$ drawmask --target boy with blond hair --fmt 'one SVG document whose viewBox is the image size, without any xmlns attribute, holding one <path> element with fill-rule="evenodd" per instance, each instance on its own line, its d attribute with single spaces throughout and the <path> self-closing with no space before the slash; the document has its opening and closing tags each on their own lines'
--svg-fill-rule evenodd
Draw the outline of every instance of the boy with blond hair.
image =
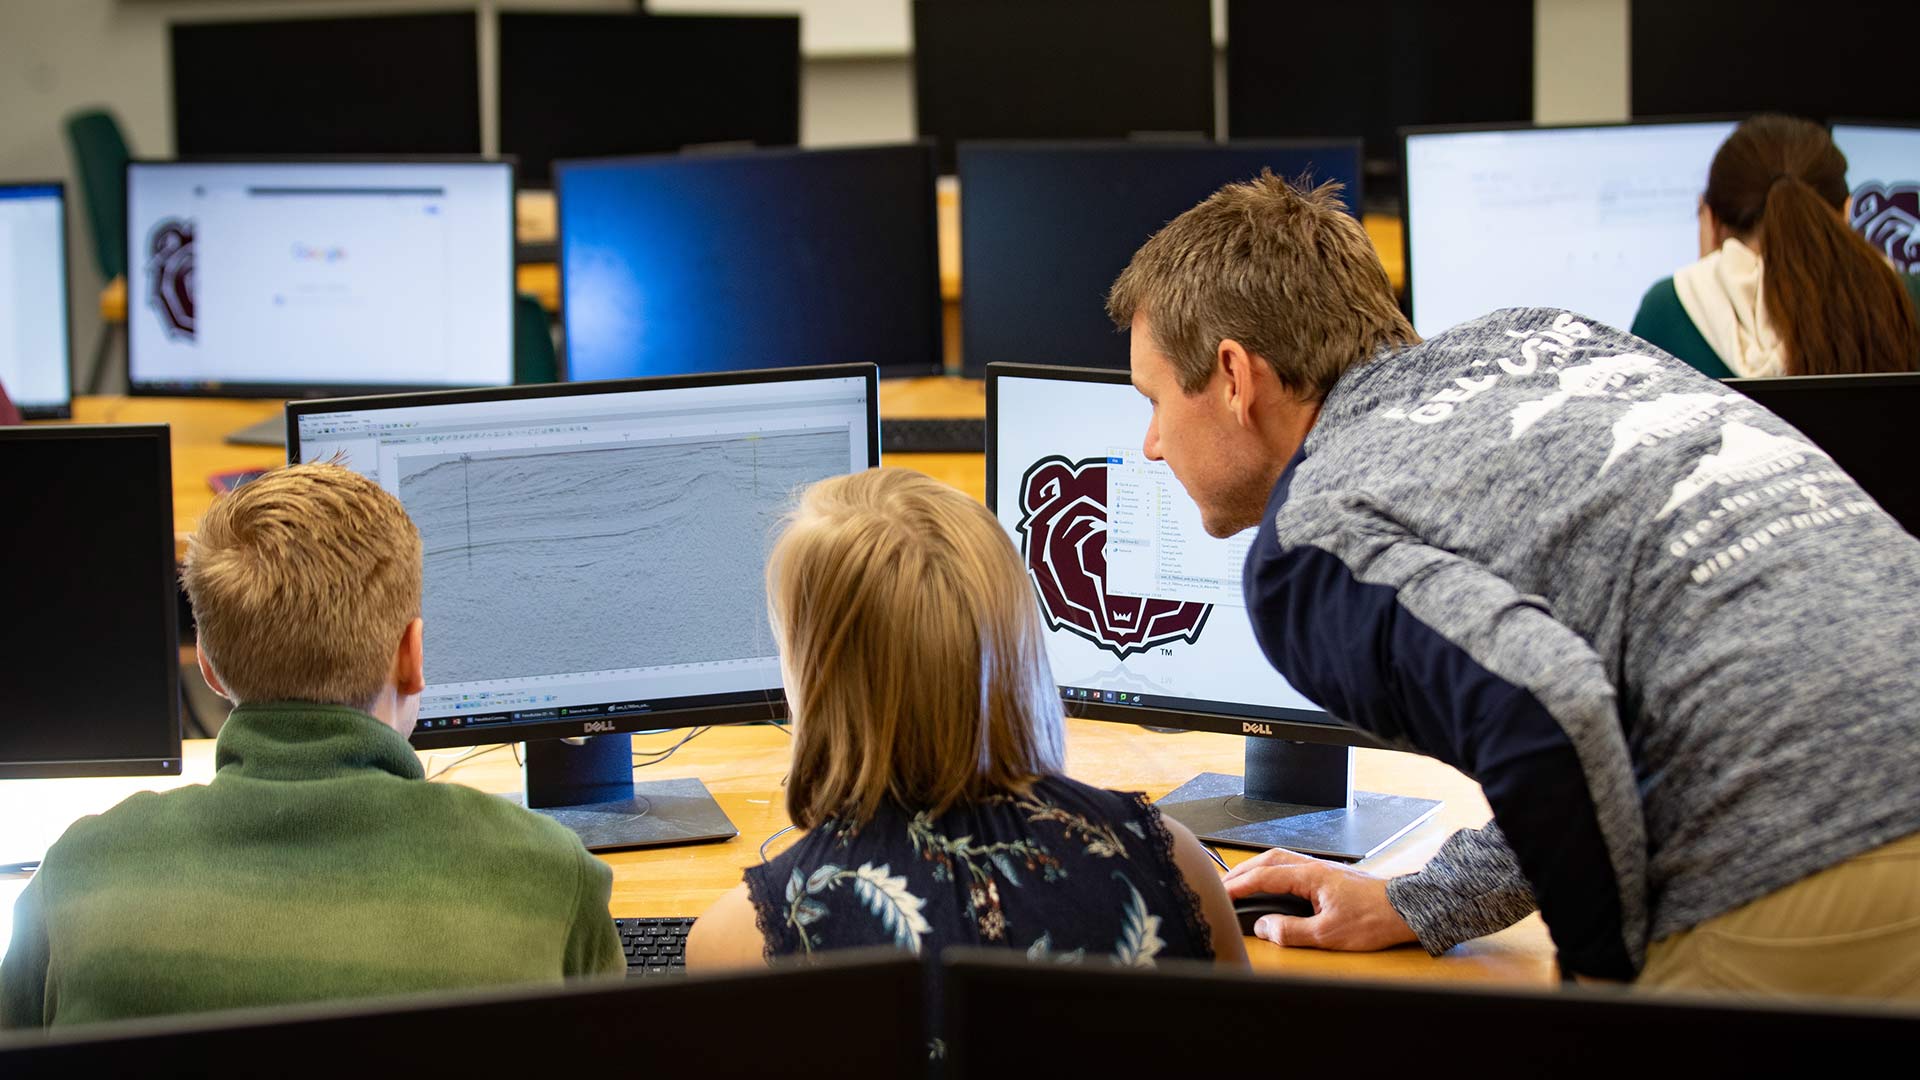
<svg viewBox="0 0 1920 1080">
<path fill-rule="evenodd" d="M 397 499 L 361 475 L 316 463 L 271 472 L 214 504 L 190 545 L 184 578 L 199 626 L 198 660 L 209 685 L 236 704 L 218 738 L 213 782 L 160 794 L 144 793 L 69 828 L 16 905 L 13 939 L 0 970 L 0 1027 L 50 1026 L 180 1012 L 559 979 L 625 970 L 608 909 L 612 873 L 561 826 L 493 796 L 455 785 L 428 784 L 408 742 L 423 687 L 420 538 Z"/>
</svg>

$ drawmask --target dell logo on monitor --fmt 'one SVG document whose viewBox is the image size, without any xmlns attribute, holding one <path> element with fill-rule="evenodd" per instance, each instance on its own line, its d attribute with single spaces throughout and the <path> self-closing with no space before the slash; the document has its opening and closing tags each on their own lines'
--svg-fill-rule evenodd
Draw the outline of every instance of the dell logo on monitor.
<svg viewBox="0 0 1920 1080">
<path fill-rule="evenodd" d="M 1272 736 L 1274 732 L 1270 724 L 1250 722 L 1242 722 L 1243 734 L 1254 735 Z"/>
<path fill-rule="evenodd" d="M 588 721 L 583 724 L 583 732 L 588 735 L 615 732 L 616 726 L 612 721 Z"/>
</svg>

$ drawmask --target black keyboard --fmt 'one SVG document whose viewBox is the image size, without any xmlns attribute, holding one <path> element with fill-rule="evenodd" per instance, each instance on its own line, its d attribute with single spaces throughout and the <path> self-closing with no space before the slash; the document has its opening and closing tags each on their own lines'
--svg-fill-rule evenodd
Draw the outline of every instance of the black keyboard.
<svg viewBox="0 0 1920 1080">
<path fill-rule="evenodd" d="M 985 418 L 920 418 L 886 419 L 881 420 L 882 453 L 985 453 Z"/>
<path fill-rule="evenodd" d="M 615 922 L 627 962 L 627 974 L 629 978 L 648 976 L 685 974 L 685 948 L 687 936 L 695 920 L 690 917 L 655 917 L 651 918 L 616 918 Z"/>
</svg>

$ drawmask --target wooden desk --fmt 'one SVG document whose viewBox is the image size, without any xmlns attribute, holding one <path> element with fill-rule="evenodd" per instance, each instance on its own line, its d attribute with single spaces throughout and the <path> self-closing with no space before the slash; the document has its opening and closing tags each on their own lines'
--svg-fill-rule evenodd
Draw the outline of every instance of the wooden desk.
<svg viewBox="0 0 1920 1080">
<path fill-rule="evenodd" d="M 740 880 L 741 869 L 758 862 L 760 843 L 787 824 L 782 783 L 788 763 L 789 737 L 768 725 L 716 728 L 694 739 L 661 764 L 637 771 L 639 781 L 697 776 L 741 831 L 727 843 L 606 853 L 603 857 L 616 871 L 611 909 L 616 916 L 697 915 Z M 1413 945 L 1376 953 L 1348 954 L 1281 948 L 1259 940 L 1247 941 L 1254 965 L 1265 971 L 1354 978 L 1460 980 L 1545 987 L 1557 981 L 1553 949 L 1537 914 L 1499 934 L 1466 943 L 1435 959 Z M 1160 796 L 1204 770 L 1239 774 L 1245 743 L 1237 737 L 1204 733 L 1162 735 L 1128 725 L 1069 720 L 1068 767 L 1072 775 L 1087 782 Z M 1376 873 L 1395 875 L 1417 870 L 1452 831 L 1485 823 L 1492 815 L 1477 785 L 1451 768 L 1427 758 L 1382 751 L 1360 751 L 1356 759 L 1355 784 L 1362 788 L 1443 800 L 1437 817 L 1363 866 Z M 519 790 L 521 776 L 504 749 L 455 766 L 440 778 L 496 793 Z M 636 749 L 665 749 L 684 732 L 635 737 Z M 424 755 L 429 773 L 458 757 L 462 750 L 443 750 Z M 1219 852 L 1232 865 L 1253 853 L 1224 847 Z M 783 850 L 793 833 L 769 846 L 769 856 Z"/>
<path fill-rule="evenodd" d="M 697 915 L 740 880 L 740 871 L 758 861 L 761 842 L 789 823 L 783 801 L 790 740 L 770 726 L 717 727 L 693 739 L 663 763 L 638 770 L 638 780 L 698 777 L 740 830 L 740 836 L 724 843 L 605 853 L 615 873 L 611 912 L 622 917 Z M 1499 934 L 1463 944 L 1437 959 L 1412 946 L 1360 954 L 1281 948 L 1253 938 L 1246 941 L 1255 968 L 1270 972 L 1344 978 L 1464 981 L 1517 986 L 1550 986 L 1556 984 L 1555 954 L 1537 914 Z M 1160 796 L 1201 771 L 1239 772 L 1243 742 L 1235 737 L 1202 733 L 1161 735 L 1133 726 L 1069 720 L 1068 770 L 1086 782 Z M 1359 751 L 1355 779 L 1360 787 L 1444 800 L 1437 817 L 1363 866 L 1376 873 L 1394 875 L 1416 870 L 1454 829 L 1482 824 L 1491 814 L 1476 784 L 1431 759 L 1380 751 Z M 0 794 L 0 807 L 26 808 L 47 828 L 15 843 L 50 843 L 67 822 L 103 810 L 138 790 L 162 790 L 212 778 L 212 740 L 189 740 L 184 777 L 10 782 Z M 452 765 L 435 782 L 459 782 L 492 794 L 519 791 L 522 779 L 511 754 L 503 747 Z M 466 748 L 420 753 L 429 776 L 467 753 Z M 636 749 L 664 749 L 686 733 L 635 736 Z M 1234 865 L 1253 853 L 1221 847 L 1221 856 Z M 790 833 L 768 847 L 770 857 L 797 835 Z M 24 813 L 0 815 L 0 822 L 25 820 Z"/>
</svg>

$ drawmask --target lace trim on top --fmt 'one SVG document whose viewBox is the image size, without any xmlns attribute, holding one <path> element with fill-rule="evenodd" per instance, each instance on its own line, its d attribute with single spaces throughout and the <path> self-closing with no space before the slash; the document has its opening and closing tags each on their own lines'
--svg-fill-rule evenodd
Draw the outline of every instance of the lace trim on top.
<svg viewBox="0 0 1920 1080">
<path fill-rule="evenodd" d="M 742 873 L 755 914 L 755 925 L 763 943 L 762 956 L 769 965 L 782 956 L 798 953 L 797 944 L 787 936 L 790 928 L 784 918 L 778 915 L 779 905 L 775 897 L 780 895 L 781 887 L 775 883 L 773 872 L 777 860 L 748 868 Z"/>
<path fill-rule="evenodd" d="M 1117 793 L 1131 800 L 1144 818 L 1163 870 L 1171 876 L 1174 890 L 1179 899 L 1189 932 L 1208 960 L 1215 958 L 1211 931 L 1199 897 L 1182 872 L 1175 857 L 1174 838 L 1164 822 L 1161 810 L 1141 792 Z"/>
</svg>

